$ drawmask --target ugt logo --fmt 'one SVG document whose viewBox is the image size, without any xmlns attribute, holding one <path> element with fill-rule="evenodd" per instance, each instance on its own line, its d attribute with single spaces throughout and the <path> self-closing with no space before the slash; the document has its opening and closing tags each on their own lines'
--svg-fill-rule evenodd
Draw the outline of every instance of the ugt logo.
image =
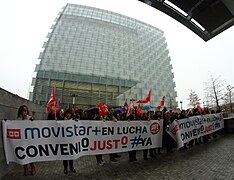
<svg viewBox="0 0 234 180">
<path fill-rule="evenodd" d="M 7 138 L 14 139 L 21 139 L 21 133 L 20 129 L 7 129 Z"/>
<path fill-rule="evenodd" d="M 156 122 L 155 122 L 151 124 L 150 129 L 150 130 L 153 135 L 157 134 L 160 130 L 160 125 Z"/>
</svg>

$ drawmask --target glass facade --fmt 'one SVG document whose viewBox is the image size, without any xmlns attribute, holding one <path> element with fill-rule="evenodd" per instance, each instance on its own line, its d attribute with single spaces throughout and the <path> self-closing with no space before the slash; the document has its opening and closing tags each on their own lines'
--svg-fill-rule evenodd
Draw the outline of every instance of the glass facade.
<svg viewBox="0 0 234 180">
<path fill-rule="evenodd" d="M 100 102 L 115 106 L 122 105 L 126 99 L 133 98 L 137 100 L 144 99 L 152 87 L 151 106 L 157 106 L 164 95 L 171 100 L 165 101 L 177 107 L 174 77 L 166 42 L 162 31 L 143 22 L 109 11 L 86 6 L 71 4 L 67 4 L 63 9 L 56 19 L 55 24 L 51 26 L 52 31 L 47 36 L 48 40 L 43 45 L 44 51 L 39 55 L 40 62 L 36 67 L 37 76 L 32 80 L 33 91 L 30 95 L 30 99 L 37 103 L 46 104 L 49 99 L 51 91 L 51 86 L 55 85 L 55 96 L 61 98 L 63 107 L 67 107 L 72 104 L 75 96 L 75 104 L 82 108 L 86 108 L 94 106 Z"/>
</svg>

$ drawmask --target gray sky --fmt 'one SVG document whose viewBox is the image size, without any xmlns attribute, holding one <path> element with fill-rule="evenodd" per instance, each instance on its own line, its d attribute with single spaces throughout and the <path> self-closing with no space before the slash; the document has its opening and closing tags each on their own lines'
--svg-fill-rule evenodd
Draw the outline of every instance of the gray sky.
<svg viewBox="0 0 234 180">
<path fill-rule="evenodd" d="M 234 69 L 233 71 L 234 63 L 233 58 L 234 26 L 209 41 L 205 42 L 191 31 L 173 19 L 153 8 L 135 0 L 73 0 L 69 1 L 61 0 L 42 0 L 38 1 L 26 0 L 8 0 L 1 2 L 0 20 L 1 24 L 0 33 L 0 59 L 1 63 L 0 80 L 0 87 L 8 91 L 18 95 L 24 98 L 28 98 L 32 76 L 35 76 L 34 70 L 35 64 L 39 62 L 38 57 L 42 49 L 43 42 L 47 40 L 46 36 L 58 13 L 66 3 L 71 3 L 88 5 L 109 10 L 126 15 L 150 24 L 164 31 L 174 72 L 177 95 L 178 93 L 177 101 L 183 101 L 183 107 L 187 107 L 189 94 L 191 90 L 195 91 L 203 101 L 205 84 L 211 76 L 217 77 L 220 76 L 226 86 L 229 85 L 233 86 Z"/>
</svg>

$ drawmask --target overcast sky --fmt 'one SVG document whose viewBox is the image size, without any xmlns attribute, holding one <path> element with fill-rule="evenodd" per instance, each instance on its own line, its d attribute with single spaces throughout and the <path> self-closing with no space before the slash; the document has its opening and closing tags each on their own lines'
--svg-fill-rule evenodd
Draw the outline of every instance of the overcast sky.
<svg viewBox="0 0 234 180">
<path fill-rule="evenodd" d="M 126 15 L 150 24 L 164 31 L 174 72 L 178 102 L 183 101 L 183 107 L 187 107 L 189 94 L 191 90 L 195 91 L 201 99 L 203 103 L 205 83 L 209 80 L 211 76 L 216 77 L 220 76 L 226 86 L 229 85 L 233 86 L 234 69 L 234 63 L 233 59 L 234 49 L 233 45 L 234 39 L 234 27 L 230 28 L 221 34 L 206 42 L 191 31 L 173 19 L 155 9 L 136 0 L 74 0 L 70 1 L 60 0 L 42 0 L 38 1 L 26 0 L 8 0 L 6 1 L 1 1 L 0 22 L 1 22 L 0 35 L 0 59 L 1 63 L 0 80 L 0 87 L 8 91 L 27 99 L 30 86 L 34 74 L 35 65 L 39 62 L 38 58 L 39 54 L 42 50 L 42 46 L 50 29 L 50 28 L 62 7 L 68 3 L 83 4 L 109 10 Z"/>
</svg>

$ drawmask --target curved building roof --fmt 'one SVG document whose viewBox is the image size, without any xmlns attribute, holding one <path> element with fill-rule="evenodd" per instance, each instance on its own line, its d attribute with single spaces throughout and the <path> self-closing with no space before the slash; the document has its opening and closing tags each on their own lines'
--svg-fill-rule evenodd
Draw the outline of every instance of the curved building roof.
<svg viewBox="0 0 234 180">
<path fill-rule="evenodd" d="M 175 19 L 191 30 L 199 36 L 205 41 L 207 41 L 226 30 L 234 24 L 234 0 L 187 0 L 181 1 L 183 0 L 138 0 L 149 5 L 163 12 L 171 17 Z"/>
</svg>

